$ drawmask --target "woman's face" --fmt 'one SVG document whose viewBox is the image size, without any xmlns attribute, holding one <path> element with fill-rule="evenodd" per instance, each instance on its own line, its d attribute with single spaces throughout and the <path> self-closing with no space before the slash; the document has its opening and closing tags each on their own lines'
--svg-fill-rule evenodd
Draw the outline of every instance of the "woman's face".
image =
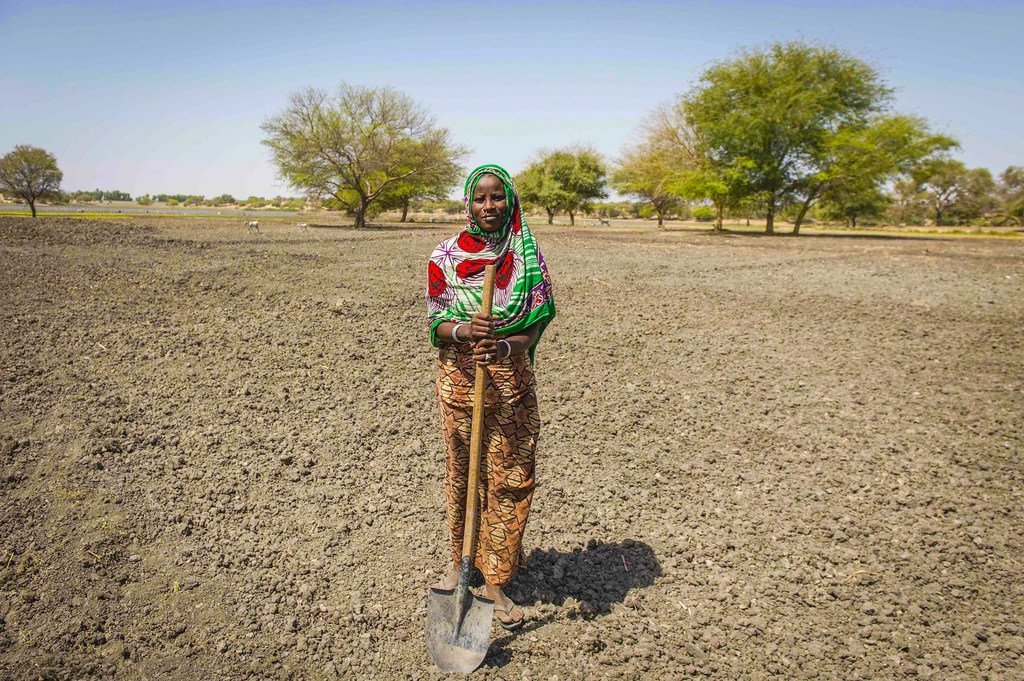
<svg viewBox="0 0 1024 681">
<path fill-rule="evenodd" d="M 484 232 L 495 232 L 502 226 L 507 208 L 507 198 L 502 183 L 497 176 L 490 174 L 485 174 L 478 181 L 471 200 L 471 211 L 476 222 Z"/>
</svg>

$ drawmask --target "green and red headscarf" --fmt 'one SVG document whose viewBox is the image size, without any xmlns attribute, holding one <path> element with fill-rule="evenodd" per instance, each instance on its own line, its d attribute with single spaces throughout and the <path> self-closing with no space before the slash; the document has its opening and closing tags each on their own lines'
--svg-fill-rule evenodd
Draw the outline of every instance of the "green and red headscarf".
<svg viewBox="0 0 1024 681">
<path fill-rule="evenodd" d="M 434 346 L 438 346 L 437 327 L 444 321 L 466 322 L 481 308 L 483 275 L 486 264 L 496 263 L 495 284 L 492 309 L 496 333 L 507 334 L 519 332 L 535 324 L 539 326 L 538 341 L 545 327 L 556 316 L 550 276 L 533 235 L 527 224 L 511 178 L 506 170 L 496 165 L 483 165 L 470 172 L 465 184 L 466 230 L 440 243 L 435 249 L 428 264 L 427 306 L 431 341 Z M 476 223 L 471 210 L 471 202 L 478 182 L 486 174 L 495 175 L 501 182 L 508 199 L 503 224 L 496 232 L 487 233 Z M 528 351 L 532 361 L 536 344 Z"/>
</svg>

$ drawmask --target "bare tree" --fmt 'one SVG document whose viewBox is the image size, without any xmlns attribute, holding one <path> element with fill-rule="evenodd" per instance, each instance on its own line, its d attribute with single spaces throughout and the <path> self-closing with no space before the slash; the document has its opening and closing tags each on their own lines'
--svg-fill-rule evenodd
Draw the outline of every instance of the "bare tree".
<svg viewBox="0 0 1024 681">
<path fill-rule="evenodd" d="M 29 204 L 33 217 L 36 217 L 36 200 L 59 196 L 62 174 L 53 155 L 43 149 L 29 145 L 19 145 L 0 160 L 0 191 L 11 194 L 24 200 Z"/>
<path fill-rule="evenodd" d="M 368 209 L 372 203 L 399 183 L 415 183 L 418 178 L 436 177 L 440 168 L 449 168 L 468 151 L 452 143 L 448 129 L 436 127 L 434 119 L 409 97 L 391 88 L 366 88 L 341 83 L 336 97 L 311 87 L 293 94 L 285 111 L 263 122 L 262 129 L 266 134 L 263 143 L 270 148 L 281 179 L 328 206 L 339 206 L 355 214 L 355 226 L 364 227 Z"/>
</svg>

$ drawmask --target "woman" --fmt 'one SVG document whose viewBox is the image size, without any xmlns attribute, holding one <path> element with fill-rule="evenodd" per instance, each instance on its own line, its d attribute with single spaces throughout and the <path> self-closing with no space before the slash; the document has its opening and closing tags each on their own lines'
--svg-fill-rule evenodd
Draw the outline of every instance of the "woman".
<svg viewBox="0 0 1024 681">
<path fill-rule="evenodd" d="M 533 493 L 535 452 L 540 423 L 532 364 L 536 345 L 555 312 L 550 277 L 524 216 L 510 176 L 498 165 L 484 165 L 471 172 L 465 183 L 466 229 L 435 247 L 428 265 L 428 305 L 431 343 L 439 349 L 437 395 L 447 452 L 445 490 L 453 565 L 437 587 L 450 590 L 458 584 L 458 570 L 462 547 L 473 400 L 475 364 L 489 367 L 480 476 L 480 519 L 474 563 L 484 576 L 484 596 L 494 601 L 496 617 L 505 629 L 514 629 L 523 624 L 523 612 L 502 592 L 522 562 L 522 539 Z M 480 314 L 484 266 L 493 262 L 496 266 L 492 315 Z"/>
</svg>

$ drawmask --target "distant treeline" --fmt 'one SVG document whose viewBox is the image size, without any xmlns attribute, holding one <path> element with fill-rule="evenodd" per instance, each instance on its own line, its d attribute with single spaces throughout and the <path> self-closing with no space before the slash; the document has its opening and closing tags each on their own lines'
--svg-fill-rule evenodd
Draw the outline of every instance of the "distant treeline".
<svg viewBox="0 0 1024 681">
<path fill-rule="evenodd" d="M 131 201 L 132 197 L 129 193 L 118 190 L 106 190 L 96 189 L 91 191 L 83 190 L 68 192 L 62 192 L 60 199 L 63 203 L 74 202 L 91 202 L 114 201 Z"/>
<path fill-rule="evenodd" d="M 242 208 L 272 208 L 296 210 L 311 206 L 311 202 L 302 198 L 277 196 L 272 198 L 253 196 L 240 200 L 228 194 L 211 197 L 199 195 L 171 194 L 145 194 L 134 200 L 139 205 L 147 206 L 155 204 L 162 204 L 168 206 L 197 206 L 220 207 L 236 206 Z M 116 190 L 103 190 L 98 189 L 91 191 L 62 192 L 55 203 L 75 203 L 117 201 L 133 201 L 129 193 Z"/>
</svg>

